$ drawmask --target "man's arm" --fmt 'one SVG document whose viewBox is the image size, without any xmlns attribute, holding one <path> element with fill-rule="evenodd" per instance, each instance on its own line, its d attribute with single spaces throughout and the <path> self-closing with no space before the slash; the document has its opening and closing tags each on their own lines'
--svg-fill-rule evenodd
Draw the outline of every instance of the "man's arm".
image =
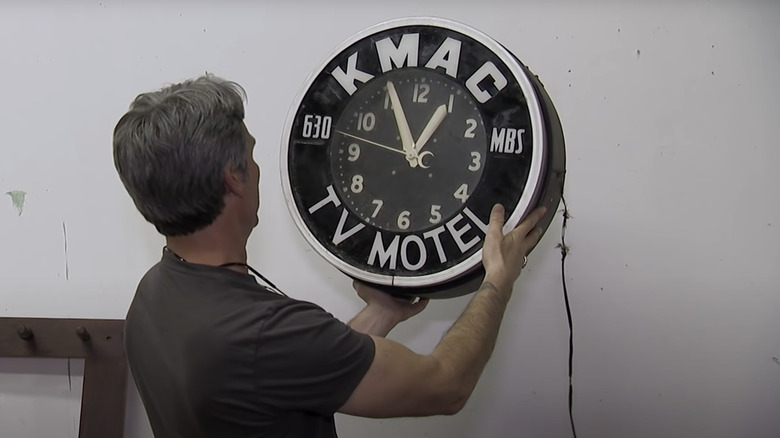
<svg viewBox="0 0 780 438">
<path fill-rule="evenodd" d="M 490 223 L 483 250 L 483 264 L 486 273 L 484 282 L 462 314 L 445 335 L 430 355 L 420 355 L 393 341 L 374 336 L 376 351 L 371 367 L 340 411 L 348 414 L 370 417 L 420 416 L 456 413 L 463 407 L 471 394 L 493 350 L 503 315 L 512 293 L 513 284 L 521 272 L 525 256 L 542 235 L 541 230 L 533 228 L 545 212 L 539 208 L 507 235 L 503 235 L 504 209 L 497 205 L 491 213 Z"/>
</svg>

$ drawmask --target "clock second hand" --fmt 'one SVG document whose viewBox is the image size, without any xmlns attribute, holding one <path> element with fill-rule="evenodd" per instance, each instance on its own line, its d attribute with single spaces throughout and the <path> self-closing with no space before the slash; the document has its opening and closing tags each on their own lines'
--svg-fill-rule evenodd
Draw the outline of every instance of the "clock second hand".
<svg viewBox="0 0 780 438">
<path fill-rule="evenodd" d="M 383 148 L 403 155 L 407 155 L 404 151 L 388 146 L 360 137 L 354 135 L 340 130 L 336 130 L 336 132 L 345 136 L 353 138 L 363 142 Z"/>
</svg>

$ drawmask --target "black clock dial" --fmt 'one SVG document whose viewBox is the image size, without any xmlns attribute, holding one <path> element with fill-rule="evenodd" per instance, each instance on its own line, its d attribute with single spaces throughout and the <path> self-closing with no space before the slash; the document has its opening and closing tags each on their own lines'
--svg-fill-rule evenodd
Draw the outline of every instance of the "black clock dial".
<svg viewBox="0 0 780 438">
<path fill-rule="evenodd" d="M 471 285 L 471 276 L 478 270 L 491 207 L 500 202 L 507 210 L 506 227 L 514 227 L 543 197 L 550 213 L 543 223 L 548 224 L 558 202 L 563 168 L 563 137 L 555 110 L 537 79 L 503 46 L 481 33 L 461 24 L 435 18 L 411 18 L 388 22 L 365 31 L 345 42 L 312 74 L 294 104 L 287 121 L 282 148 L 282 180 L 285 197 L 294 222 L 308 243 L 326 260 L 348 275 L 378 286 L 388 286 L 397 293 L 430 294 L 446 289 L 447 284 Z M 558 177 L 548 178 L 549 166 L 554 164 Z M 547 138 L 554 140 L 555 153 L 550 156 Z"/>
<path fill-rule="evenodd" d="M 435 71 L 420 69 L 406 69 L 393 72 L 371 81 L 355 93 L 335 125 L 330 155 L 333 177 L 347 208 L 364 221 L 380 229 L 399 232 L 423 231 L 444 223 L 460 211 L 478 185 L 483 171 L 487 148 L 485 130 L 480 111 L 471 94 L 458 83 Z M 407 158 L 388 86 L 388 81 L 397 95 L 414 142 L 414 152 Z"/>
</svg>

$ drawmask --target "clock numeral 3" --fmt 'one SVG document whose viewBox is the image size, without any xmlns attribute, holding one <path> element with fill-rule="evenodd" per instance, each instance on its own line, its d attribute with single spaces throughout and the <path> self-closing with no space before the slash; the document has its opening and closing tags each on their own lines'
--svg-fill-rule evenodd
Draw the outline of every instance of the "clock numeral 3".
<svg viewBox="0 0 780 438">
<path fill-rule="evenodd" d="M 472 162 L 468 167 L 468 170 L 472 171 L 476 171 L 480 169 L 481 165 L 481 154 L 478 152 L 471 152 Z"/>
</svg>

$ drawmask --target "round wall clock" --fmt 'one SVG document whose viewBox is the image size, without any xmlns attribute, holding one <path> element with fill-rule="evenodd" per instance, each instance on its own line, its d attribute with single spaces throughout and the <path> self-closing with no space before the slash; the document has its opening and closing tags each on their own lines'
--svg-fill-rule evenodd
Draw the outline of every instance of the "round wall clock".
<svg viewBox="0 0 780 438">
<path fill-rule="evenodd" d="M 511 52 L 483 33 L 463 24 L 443 19 L 426 17 L 391 20 L 360 32 L 338 47 L 310 77 L 292 105 L 282 138 L 281 165 L 282 183 L 287 205 L 298 229 L 316 252 L 345 274 L 394 294 L 443 298 L 474 292 L 482 278 L 481 252 L 491 208 L 496 202 L 504 205 L 507 212 L 505 231 L 515 227 L 535 206 L 546 205 L 549 212 L 540 225 L 546 230 L 554 216 L 562 191 L 565 169 L 564 139 L 557 113 L 541 83 Z"/>
</svg>

